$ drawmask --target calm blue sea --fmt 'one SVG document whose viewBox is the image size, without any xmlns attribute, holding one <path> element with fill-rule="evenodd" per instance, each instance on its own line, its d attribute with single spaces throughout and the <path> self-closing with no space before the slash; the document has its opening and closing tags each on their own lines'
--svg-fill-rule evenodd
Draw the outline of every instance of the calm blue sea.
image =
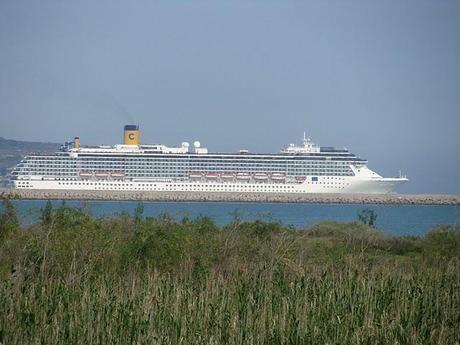
<svg viewBox="0 0 460 345">
<path fill-rule="evenodd" d="M 386 205 L 364 204 L 324 204 L 292 203 L 245 203 L 203 202 L 143 202 L 145 216 L 157 216 L 163 214 L 167 214 L 179 220 L 184 217 L 193 218 L 203 215 L 211 217 L 217 224 L 222 225 L 230 222 L 237 217 L 246 220 L 252 220 L 256 219 L 279 222 L 300 227 L 317 223 L 325 220 L 348 221 L 357 220 L 357 213 L 366 208 L 373 210 L 377 215 L 377 227 L 389 233 L 401 235 L 421 235 L 434 226 L 441 224 L 455 225 L 460 224 L 460 206 L 432 205 Z M 132 214 L 138 203 L 137 201 L 66 201 L 67 206 L 84 207 L 94 216 L 110 215 L 126 211 Z M 24 224 L 31 223 L 39 219 L 40 209 L 45 206 L 46 200 L 21 200 L 14 202 Z M 63 202 L 53 200 L 53 205 L 58 206 Z"/>
</svg>

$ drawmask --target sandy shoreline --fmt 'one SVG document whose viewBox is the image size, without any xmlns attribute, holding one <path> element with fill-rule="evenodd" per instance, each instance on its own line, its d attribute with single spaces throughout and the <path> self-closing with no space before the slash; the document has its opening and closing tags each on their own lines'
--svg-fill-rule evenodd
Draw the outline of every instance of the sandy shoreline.
<svg viewBox="0 0 460 345">
<path fill-rule="evenodd" d="M 419 204 L 460 205 L 460 195 L 420 194 L 307 194 L 288 194 L 258 193 L 234 193 L 230 192 L 226 193 L 206 192 L 164 192 L 142 191 L 106 191 L 44 190 L 6 189 L 0 189 L 0 198 L 14 198 L 28 200 L 58 199 L 59 200 L 113 200 L 117 201 L 130 200 L 153 201 L 202 201 L 235 202 L 269 202 L 310 203 L 356 203 L 361 204 L 365 203 L 376 204 Z"/>
</svg>

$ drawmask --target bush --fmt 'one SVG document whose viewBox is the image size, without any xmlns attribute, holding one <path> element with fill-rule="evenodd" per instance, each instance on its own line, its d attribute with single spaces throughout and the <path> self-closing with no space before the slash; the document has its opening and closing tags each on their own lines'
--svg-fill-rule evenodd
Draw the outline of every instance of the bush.
<svg viewBox="0 0 460 345">
<path fill-rule="evenodd" d="M 0 214 L 0 246 L 5 242 L 8 237 L 17 232 L 20 226 L 19 219 L 14 206 L 10 200 L 4 198 L 2 205 L 3 210 Z"/>
<path fill-rule="evenodd" d="M 64 204 L 55 209 L 46 206 L 42 211 L 40 226 L 36 225 L 29 228 L 26 234 L 23 262 L 37 270 L 45 269 L 60 274 L 64 274 L 78 266 L 90 270 L 100 271 L 105 270 L 111 270 L 117 262 L 117 254 L 114 255 L 114 243 L 118 240 L 119 236 L 112 228 L 100 226 L 104 222 L 90 216 L 85 209 L 68 207 Z"/>
<path fill-rule="evenodd" d="M 451 226 L 439 226 L 434 229 L 430 231 L 425 235 L 424 240 L 424 251 L 426 256 L 434 256 L 444 258 L 460 258 L 460 228 Z"/>
<path fill-rule="evenodd" d="M 362 223 L 371 227 L 375 227 L 375 224 L 377 217 L 376 213 L 372 210 L 367 208 L 362 210 L 358 213 L 358 220 Z"/>
<path fill-rule="evenodd" d="M 43 226 L 47 226 L 51 225 L 53 217 L 53 208 L 52 204 L 50 200 L 48 200 L 44 208 L 41 209 L 40 219 L 41 223 Z"/>
<path fill-rule="evenodd" d="M 164 269 L 172 269 L 177 266 L 186 253 L 186 249 L 188 237 L 181 226 L 170 219 L 149 219 L 137 225 L 136 230 L 127 246 L 125 261 L 142 265 L 143 266 L 150 265 L 157 268 Z"/>
<path fill-rule="evenodd" d="M 260 239 L 264 239 L 268 240 L 275 236 L 279 234 L 283 231 L 283 226 L 279 223 L 260 221 L 262 220 L 257 220 L 253 221 L 247 221 L 236 223 L 233 226 L 235 231 L 242 235 L 252 237 L 256 237 Z"/>
</svg>

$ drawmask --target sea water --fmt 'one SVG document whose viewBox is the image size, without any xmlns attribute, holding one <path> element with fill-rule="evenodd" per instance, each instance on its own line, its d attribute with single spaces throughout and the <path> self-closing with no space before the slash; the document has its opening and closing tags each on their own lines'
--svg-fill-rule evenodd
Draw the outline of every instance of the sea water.
<svg viewBox="0 0 460 345">
<path fill-rule="evenodd" d="M 247 220 L 260 220 L 277 222 L 298 227 L 305 227 L 325 220 L 344 221 L 357 221 L 359 212 L 365 209 L 370 209 L 377 215 L 376 227 L 390 233 L 400 235 L 422 235 L 427 231 L 437 225 L 460 225 L 460 205 L 406 205 L 384 204 L 323 204 L 301 203 L 271 203 L 207 202 L 143 202 L 145 217 L 154 217 L 165 214 L 179 220 L 185 217 L 192 219 L 201 216 L 209 216 L 217 225 L 224 225 L 236 219 Z M 66 205 L 72 207 L 84 207 L 92 216 L 101 217 L 126 212 L 133 214 L 138 202 L 134 201 L 65 201 Z M 13 202 L 24 224 L 29 224 L 38 220 L 40 215 L 40 209 L 45 206 L 47 200 L 15 200 Z M 58 208 L 63 202 L 54 200 L 52 205 Z"/>
</svg>

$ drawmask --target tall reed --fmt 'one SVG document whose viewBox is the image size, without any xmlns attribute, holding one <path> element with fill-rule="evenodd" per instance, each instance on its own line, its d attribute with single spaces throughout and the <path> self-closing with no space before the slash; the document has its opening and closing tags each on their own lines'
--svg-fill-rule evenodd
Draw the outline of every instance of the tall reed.
<svg viewBox="0 0 460 345">
<path fill-rule="evenodd" d="M 6 234 L 0 247 L 0 340 L 5 344 L 459 344 L 460 306 L 460 231 L 449 227 L 436 228 L 424 237 L 394 237 L 360 224 L 324 222 L 305 229 L 296 229 L 273 223 L 236 221 L 220 229 L 208 218 L 176 221 L 166 216 L 153 219 L 138 214 L 134 217 L 123 215 L 99 219 L 91 218 L 85 211 L 62 207 L 48 212 L 41 222 Z"/>
</svg>

